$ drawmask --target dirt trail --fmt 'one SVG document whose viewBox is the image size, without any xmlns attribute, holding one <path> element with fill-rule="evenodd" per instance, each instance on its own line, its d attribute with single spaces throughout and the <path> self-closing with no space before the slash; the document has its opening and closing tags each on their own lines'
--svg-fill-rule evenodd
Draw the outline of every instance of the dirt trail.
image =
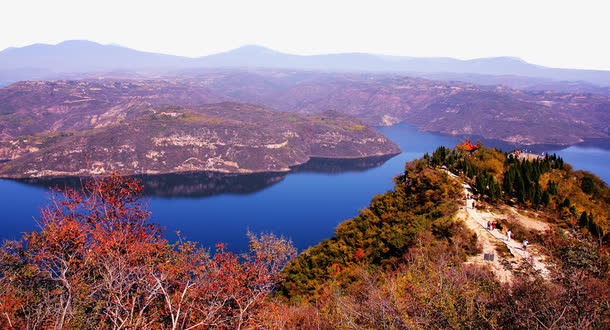
<svg viewBox="0 0 610 330">
<path fill-rule="evenodd" d="M 463 208 L 457 213 L 457 218 L 463 221 L 465 226 L 477 235 L 480 246 L 484 252 L 478 255 L 473 256 L 465 263 L 470 264 L 485 265 L 490 266 L 492 270 L 496 275 L 500 281 L 507 283 L 508 282 L 512 282 L 513 274 L 510 269 L 513 267 L 507 268 L 503 263 L 504 259 L 499 257 L 497 250 L 497 240 L 493 237 L 487 234 L 487 231 L 474 221 L 468 220 L 469 215 L 465 208 Z M 484 253 L 493 253 L 498 256 L 492 261 L 488 261 L 484 260 Z M 511 263 L 519 263 L 514 257 L 509 260 L 505 260 Z"/>
<path fill-rule="evenodd" d="M 496 251 L 495 244 L 501 243 L 506 246 L 513 256 L 517 256 L 527 263 L 540 275 L 545 279 L 550 279 L 550 273 L 541 256 L 534 252 L 532 246 L 528 245 L 527 250 L 523 249 L 522 243 L 512 239 L 508 240 L 507 237 L 496 229 L 492 230 L 488 230 L 486 223 L 500 220 L 500 217 L 490 212 L 481 211 L 473 207 L 474 200 L 468 198 L 465 203 L 466 213 L 464 217 L 465 225 L 477 234 L 485 252 Z M 512 273 L 500 267 L 500 258 L 495 258 L 492 266 L 499 276 L 501 280 L 508 281 L 512 278 Z M 473 195 L 473 190 L 466 182 L 461 182 L 465 195 Z M 450 172 L 446 172 L 452 177 L 459 180 L 457 176 Z"/>
</svg>

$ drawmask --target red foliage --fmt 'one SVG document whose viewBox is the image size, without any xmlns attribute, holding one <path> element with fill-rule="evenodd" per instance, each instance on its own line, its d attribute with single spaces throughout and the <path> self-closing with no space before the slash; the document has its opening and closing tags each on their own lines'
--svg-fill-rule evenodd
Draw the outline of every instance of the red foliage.
<svg viewBox="0 0 610 330">
<path fill-rule="evenodd" d="M 0 256 L 0 303 L 0 327 L 32 328 L 45 327 L 151 328 L 227 327 L 234 328 L 257 325 L 257 315 L 263 301 L 281 279 L 279 271 L 296 253 L 290 242 L 272 235 L 250 235 L 252 254 L 241 256 L 225 251 L 225 244 L 217 244 L 217 252 L 212 259 L 207 251 L 190 242 L 171 245 L 161 235 L 161 228 L 147 222 L 150 216 L 145 203 L 140 202 L 142 187 L 137 180 L 114 174 L 108 177 L 90 181 L 82 192 L 69 189 L 54 191 L 49 205 L 42 210 L 40 224 L 42 230 L 24 235 L 24 243 L 8 243 L 2 248 Z"/>
<path fill-rule="evenodd" d="M 357 248 L 354 255 L 354 259 L 357 263 L 358 262 L 365 258 L 364 250 L 361 248 Z"/>
</svg>

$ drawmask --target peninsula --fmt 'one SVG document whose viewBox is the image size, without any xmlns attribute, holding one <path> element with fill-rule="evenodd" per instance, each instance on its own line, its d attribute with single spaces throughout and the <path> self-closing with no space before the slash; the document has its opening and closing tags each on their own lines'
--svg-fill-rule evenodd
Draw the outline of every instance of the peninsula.
<svg viewBox="0 0 610 330">
<path fill-rule="evenodd" d="M 206 171 L 226 173 L 283 172 L 294 166 L 306 163 L 311 158 L 359 158 L 396 154 L 400 152 L 398 146 L 373 129 L 366 126 L 361 122 L 337 111 L 328 111 L 311 115 L 277 112 L 255 105 L 235 102 L 205 103 L 222 101 L 222 97 L 209 90 L 193 85 L 160 81 L 139 81 L 135 82 L 105 81 L 96 82 L 76 81 L 19 82 L 0 90 L 1 113 L 0 126 L 0 176 L 11 178 L 69 176 L 85 176 L 117 171 L 126 174 L 158 174 Z"/>
</svg>

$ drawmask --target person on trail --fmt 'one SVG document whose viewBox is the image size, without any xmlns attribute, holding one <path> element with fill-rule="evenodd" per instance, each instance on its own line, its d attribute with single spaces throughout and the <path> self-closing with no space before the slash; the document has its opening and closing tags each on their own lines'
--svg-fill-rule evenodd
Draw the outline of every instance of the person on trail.
<svg viewBox="0 0 610 330">
<path fill-rule="evenodd" d="M 495 230 L 496 224 L 495 220 L 494 222 L 491 223 L 491 231 Z"/>
<path fill-rule="evenodd" d="M 487 224 L 487 230 L 490 231 L 491 231 L 491 223 L 488 219 Z"/>
<path fill-rule="evenodd" d="M 523 240 L 523 250 L 526 251 L 527 251 L 528 240 L 527 242 L 527 240 Z"/>
<path fill-rule="evenodd" d="M 510 242 L 511 237 L 512 233 L 510 229 L 509 229 L 506 234 L 507 238 L 507 241 Z"/>
</svg>

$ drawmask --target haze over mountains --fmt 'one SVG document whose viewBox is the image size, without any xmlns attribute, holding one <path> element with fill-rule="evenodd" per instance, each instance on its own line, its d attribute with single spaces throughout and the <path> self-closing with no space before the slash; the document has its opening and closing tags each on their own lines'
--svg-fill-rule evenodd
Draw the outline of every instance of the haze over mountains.
<svg viewBox="0 0 610 330">
<path fill-rule="evenodd" d="M 610 71 L 605 71 L 549 68 L 528 63 L 518 58 L 510 57 L 483 58 L 470 60 L 462 60 L 451 58 L 425 58 L 354 53 L 302 56 L 283 53 L 259 46 L 250 45 L 226 52 L 197 58 L 193 58 L 145 52 L 114 45 L 103 45 L 88 41 L 73 40 L 60 43 L 56 45 L 36 44 L 20 48 L 9 48 L 0 52 L 0 81 L 9 82 L 20 80 L 56 78 L 58 73 L 71 73 L 130 69 L 128 70 L 162 71 L 189 68 L 234 68 L 238 67 L 329 71 L 338 72 L 380 72 L 409 73 L 413 75 L 434 74 L 433 78 L 442 79 L 452 79 L 479 83 L 483 82 L 505 84 L 512 87 L 528 87 L 562 81 L 570 81 L 571 91 L 606 93 L 608 88 L 596 90 L 597 87 L 610 87 Z M 551 84 L 559 90 L 566 89 L 566 82 L 559 85 Z M 537 78 L 534 82 L 524 82 L 522 78 L 515 77 Z"/>
</svg>

